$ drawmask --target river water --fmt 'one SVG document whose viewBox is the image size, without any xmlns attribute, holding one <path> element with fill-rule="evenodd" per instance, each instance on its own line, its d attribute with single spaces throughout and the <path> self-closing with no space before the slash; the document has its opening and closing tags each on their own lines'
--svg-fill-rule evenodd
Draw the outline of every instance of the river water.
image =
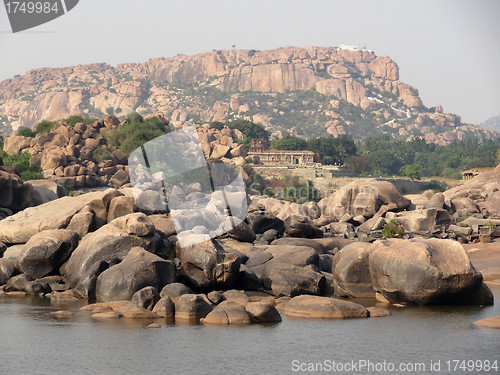
<svg viewBox="0 0 500 375">
<path fill-rule="evenodd" d="M 157 329 L 147 328 L 151 321 L 124 319 L 109 321 L 97 321 L 91 318 L 89 313 L 81 312 L 82 302 L 53 306 L 48 299 L 0 297 L 0 374 L 246 374 L 273 374 L 320 373 L 321 367 L 324 373 L 347 374 L 437 374 L 454 373 L 500 374 L 500 368 L 496 371 L 470 371 L 464 367 L 449 372 L 447 360 L 453 370 L 457 360 L 496 361 L 500 365 L 500 330 L 480 327 L 471 324 L 476 320 L 500 314 L 500 305 L 488 307 L 464 306 L 414 307 L 390 307 L 393 316 L 357 320 L 302 320 L 283 318 L 283 323 L 237 327 L 208 327 L 200 325 L 166 324 Z M 66 319 L 53 318 L 50 313 L 62 307 L 76 314 Z M 355 300 L 367 306 L 374 305 L 375 300 Z M 500 288 L 493 289 L 496 301 L 500 301 Z M 338 370 L 345 366 L 343 371 L 331 371 L 333 366 Z"/>
</svg>

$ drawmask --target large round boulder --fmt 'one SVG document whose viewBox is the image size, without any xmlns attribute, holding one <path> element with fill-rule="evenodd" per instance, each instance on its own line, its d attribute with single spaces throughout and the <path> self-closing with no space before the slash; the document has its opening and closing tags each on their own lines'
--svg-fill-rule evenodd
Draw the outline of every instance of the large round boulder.
<svg viewBox="0 0 500 375">
<path fill-rule="evenodd" d="M 68 280 L 72 288 L 76 286 L 81 278 L 90 268 L 94 264 L 99 261 L 111 262 L 115 259 L 123 260 L 130 250 L 135 247 L 141 247 L 153 253 L 157 250 L 160 244 L 160 239 L 159 234 L 155 233 L 154 226 L 147 216 L 141 213 L 134 213 L 116 219 L 94 232 L 90 233 L 84 237 L 67 262 L 61 268 L 61 272 Z"/>
<path fill-rule="evenodd" d="M 62 229 L 51 230 L 43 231 L 33 236 L 24 246 L 17 258 L 17 264 L 20 271 L 30 275 L 35 278 L 40 278 L 54 271 L 67 259 L 78 244 L 79 236 L 76 232 Z"/>
<path fill-rule="evenodd" d="M 451 240 L 433 239 L 421 239 L 417 238 L 409 240 L 385 240 L 375 242 L 369 254 L 369 263 L 374 289 L 385 297 L 390 303 L 409 304 L 479 304 L 488 305 L 493 304 L 493 296 L 482 282 L 483 277 L 473 266 L 467 253 L 460 243 Z"/>
<path fill-rule="evenodd" d="M 216 288 L 225 289 L 231 286 L 235 282 L 239 275 L 239 270 L 241 262 L 238 256 L 226 251 L 214 240 L 207 240 L 190 246 L 180 247 L 179 242 L 177 245 L 176 255 L 181 263 L 179 272 L 190 286 L 197 288 Z"/>
<path fill-rule="evenodd" d="M 206 317 L 213 309 L 202 296 L 197 295 L 193 294 L 184 294 L 178 298 L 175 304 L 175 320 L 199 320 Z"/>
<path fill-rule="evenodd" d="M 375 297 L 375 290 L 373 289 L 372 280 L 369 267 L 369 254 L 373 245 L 368 243 L 358 242 L 345 247 L 335 254 L 332 263 L 332 267 L 334 278 L 334 283 L 335 295 L 339 297 Z"/>
<path fill-rule="evenodd" d="M 162 289 L 165 285 L 176 281 L 177 277 L 174 263 L 163 259 L 139 247 L 135 247 L 128 252 L 122 262 L 109 268 L 100 274 L 97 279 L 96 288 L 96 296 L 98 300 L 105 301 L 130 300 L 135 293 L 143 288 L 150 286 L 154 287 L 157 291 Z"/>
<path fill-rule="evenodd" d="M 234 324 L 249 324 L 252 322 L 250 317 L 248 313 L 243 306 L 236 302 L 227 300 L 222 302 L 213 309 L 206 317 L 201 320 L 202 323 L 207 324 L 219 325 Z"/>
</svg>

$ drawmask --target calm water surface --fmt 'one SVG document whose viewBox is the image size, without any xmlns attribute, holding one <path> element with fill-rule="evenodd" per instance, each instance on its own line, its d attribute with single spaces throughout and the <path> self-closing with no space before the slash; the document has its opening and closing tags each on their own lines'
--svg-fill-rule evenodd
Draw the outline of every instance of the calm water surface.
<svg viewBox="0 0 500 375">
<path fill-rule="evenodd" d="M 89 314 L 80 311 L 81 303 L 53 306 L 50 300 L 2 297 L 0 303 L 0 374 L 243 374 L 294 374 L 301 364 L 314 363 L 343 363 L 362 360 L 373 363 L 395 363 L 397 374 L 494 373 L 500 374 L 500 369 L 496 372 L 447 371 L 445 361 L 457 359 L 500 361 L 500 330 L 483 328 L 471 324 L 476 320 L 500 314 L 500 305 L 484 308 L 471 306 L 391 308 L 392 316 L 382 318 L 330 321 L 284 319 L 280 324 L 234 327 L 207 327 L 199 325 L 166 324 L 158 329 L 145 328 L 151 321 L 123 319 L 111 321 L 94 321 Z M 399 363 L 425 363 L 426 371 L 397 371 Z M 75 313 L 70 319 L 54 319 L 50 313 L 62 307 Z M 390 373 L 381 371 L 329 371 L 326 365 L 324 373 L 347 374 Z M 441 371 L 431 371 L 430 362 L 436 363 L 441 360 Z M 494 291 L 496 301 L 500 301 L 500 288 Z M 357 300 L 368 306 L 375 304 L 370 300 Z"/>
</svg>

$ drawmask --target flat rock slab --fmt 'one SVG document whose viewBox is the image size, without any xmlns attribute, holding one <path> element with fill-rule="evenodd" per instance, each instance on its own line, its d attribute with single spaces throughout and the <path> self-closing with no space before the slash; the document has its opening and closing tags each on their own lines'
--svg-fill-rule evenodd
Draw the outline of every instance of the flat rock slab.
<svg viewBox="0 0 500 375">
<path fill-rule="evenodd" d="M 489 281 L 497 279 L 500 279 L 500 239 L 496 239 L 495 241 L 489 243 L 467 244 L 463 245 L 467 252 L 474 266 L 483 276 L 483 281 Z"/>
<path fill-rule="evenodd" d="M 35 207 L 31 207 L 5 219 L 0 222 L 0 241 L 6 244 L 19 244 L 26 243 L 34 235 L 44 230 L 59 229 L 66 228 L 72 217 L 93 200 L 102 196 L 105 192 L 95 192 L 81 195 L 77 197 L 64 197 Z"/>
<path fill-rule="evenodd" d="M 358 318 L 367 318 L 369 314 L 367 309 L 360 305 L 355 303 L 332 298 L 316 296 L 303 295 L 292 298 L 287 304 L 283 313 L 288 317 L 314 319 L 335 319 Z"/>
<path fill-rule="evenodd" d="M 383 317 L 392 315 L 392 314 L 389 310 L 378 307 L 367 307 L 367 309 L 369 312 L 371 318 L 376 317 Z"/>
<path fill-rule="evenodd" d="M 500 329 L 500 316 L 494 316 L 496 317 L 491 317 L 476 321 L 474 324 L 477 325 L 485 327 L 492 328 Z"/>
</svg>

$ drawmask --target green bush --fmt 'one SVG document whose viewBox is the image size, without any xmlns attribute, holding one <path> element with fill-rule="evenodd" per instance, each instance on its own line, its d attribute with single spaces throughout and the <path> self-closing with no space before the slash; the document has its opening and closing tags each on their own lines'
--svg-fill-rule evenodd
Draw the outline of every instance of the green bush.
<svg viewBox="0 0 500 375">
<path fill-rule="evenodd" d="M 34 137 L 36 136 L 36 132 L 28 128 L 22 127 L 20 129 L 19 127 L 18 134 L 20 136 L 30 137 Z"/>
<path fill-rule="evenodd" d="M 52 129 L 54 126 L 56 122 L 54 121 L 48 121 L 44 120 L 39 123 L 36 128 L 36 133 L 41 134 L 49 133 Z"/>
<path fill-rule="evenodd" d="M 107 148 L 98 147 L 93 151 L 92 158 L 98 163 L 99 163 L 105 160 L 112 160 L 112 156 L 110 152 Z"/>
<path fill-rule="evenodd" d="M 139 114 L 133 114 L 125 120 L 124 124 L 120 129 L 114 130 L 109 134 L 108 138 L 111 145 L 117 147 L 129 156 L 135 149 L 141 146 L 145 143 L 158 137 L 165 134 L 164 124 L 160 120 L 155 117 L 150 118 L 146 120 Z"/>
<path fill-rule="evenodd" d="M 248 51 L 248 56 L 251 57 L 255 55 L 256 51 L 255 49 L 252 49 Z"/>
<path fill-rule="evenodd" d="M 12 155 L 8 155 L 2 150 L 0 150 L 0 156 L 3 160 L 4 165 L 10 166 L 14 167 L 24 181 L 39 179 L 44 179 L 43 172 L 40 166 L 30 164 L 31 155 L 27 152 Z"/>
<path fill-rule="evenodd" d="M 385 238 L 394 238 L 396 235 L 401 236 L 404 234 L 404 229 L 402 225 L 397 221 L 395 220 L 391 220 L 391 221 L 383 226 L 382 233 L 382 237 Z"/>
</svg>

